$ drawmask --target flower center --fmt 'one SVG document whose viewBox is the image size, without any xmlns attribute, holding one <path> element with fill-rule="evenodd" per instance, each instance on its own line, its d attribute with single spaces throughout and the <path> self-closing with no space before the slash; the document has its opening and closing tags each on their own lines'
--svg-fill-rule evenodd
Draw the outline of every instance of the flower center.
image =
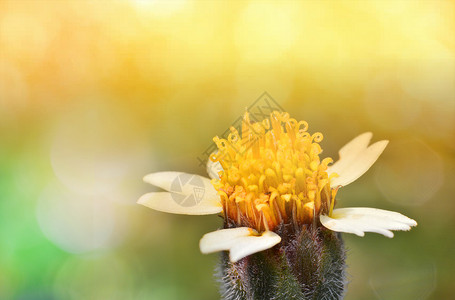
<svg viewBox="0 0 455 300">
<path fill-rule="evenodd" d="M 248 112 L 243 116 L 241 134 L 232 126 L 227 139 L 213 138 L 219 150 L 209 158 L 213 161 L 220 163 L 224 170 L 219 173 L 220 178 L 211 180 L 221 199 L 224 217 L 229 227 L 245 226 L 254 228 L 260 232 L 267 230 L 275 230 L 279 224 L 292 224 L 296 226 L 312 223 L 322 213 L 328 213 L 333 208 L 336 189 L 330 189 L 330 179 L 326 171 L 327 165 L 333 161 L 330 157 L 321 161 L 319 155 L 322 151 L 319 143 L 323 138 L 322 134 L 318 132 L 311 135 L 307 132 L 308 124 L 304 121 L 299 122 L 290 117 L 288 113 L 281 113 L 274 111 L 268 119 L 255 123 L 250 121 Z"/>
</svg>

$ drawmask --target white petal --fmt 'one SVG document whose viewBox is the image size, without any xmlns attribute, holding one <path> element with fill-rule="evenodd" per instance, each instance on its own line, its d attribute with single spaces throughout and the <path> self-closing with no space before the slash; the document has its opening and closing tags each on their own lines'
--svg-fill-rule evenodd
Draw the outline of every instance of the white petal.
<svg viewBox="0 0 455 300">
<path fill-rule="evenodd" d="M 230 261 L 235 262 L 249 255 L 271 248 L 277 244 L 281 242 L 281 237 L 277 234 L 270 231 L 266 231 L 259 237 L 255 236 L 243 237 L 238 239 L 237 243 L 230 249 Z"/>
<path fill-rule="evenodd" d="M 185 197 L 180 194 L 165 192 L 156 192 L 154 193 L 149 193 L 144 195 L 136 202 L 152 209 L 173 214 L 192 215 L 207 215 L 216 214 L 224 211 L 218 198 L 210 200 L 206 199 L 200 202 L 191 202 L 195 199 L 187 196 Z"/>
<path fill-rule="evenodd" d="M 150 193 L 141 197 L 140 203 L 157 210 L 174 213 L 185 214 L 209 214 L 221 212 L 220 200 L 215 189 L 208 178 L 197 175 L 179 172 L 159 172 L 146 175 L 143 180 L 165 190 L 171 193 Z"/>
<path fill-rule="evenodd" d="M 238 227 L 240 228 L 223 229 L 208 233 L 203 236 L 200 241 L 200 249 L 203 254 L 206 254 L 226 250 L 228 250 L 232 247 L 233 243 L 237 238 L 256 234 L 256 231 L 250 228 L 246 227 Z"/>
<path fill-rule="evenodd" d="M 332 217 L 321 215 L 320 218 L 322 225 L 331 230 L 339 232 L 353 233 L 359 236 L 364 236 L 364 232 L 375 232 L 391 238 L 394 234 L 389 230 L 410 230 L 412 226 L 416 226 L 417 222 L 416 221 L 396 212 L 372 208 L 343 208 L 333 210 Z"/>
<path fill-rule="evenodd" d="M 351 156 L 355 157 L 365 149 L 367 148 L 372 138 L 373 134 L 370 132 L 366 132 L 361 134 L 353 139 L 341 148 L 338 153 L 340 157 L 347 158 Z M 349 160 L 340 160 L 336 161 L 337 167 L 335 168 L 333 164 L 330 168 L 337 169 L 342 169 L 348 165 L 349 165 Z"/>
<path fill-rule="evenodd" d="M 175 191 L 174 185 L 178 184 L 183 185 L 191 180 L 200 182 L 207 186 L 212 186 L 209 179 L 202 176 L 180 172 L 168 171 L 162 172 L 152 173 L 144 176 L 143 180 L 148 183 L 161 188 L 167 191 Z"/>
<path fill-rule="evenodd" d="M 152 209 L 164 212 L 177 214 L 198 215 L 216 214 L 221 212 L 222 208 L 218 198 L 210 200 L 211 199 L 205 199 L 198 203 L 193 202 L 193 203 L 187 201 L 192 198 L 184 197 L 180 194 L 173 193 L 167 192 L 152 192 L 141 196 L 137 203 L 141 204 Z"/>
<path fill-rule="evenodd" d="M 224 170 L 219 162 L 214 162 L 209 158 L 207 162 L 207 168 L 206 166 L 207 173 L 211 179 L 219 179 L 219 172 Z"/>
<path fill-rule="evenodd" d="M 367 147 L 371 140 L 373 135 L 372 132 L 366 132 L 359 135 L 353 139 L 341 148 L 338 152 L 342 155 L 350 154 L 349 153 L 358 151 Z"/>
<path fill-rule="evenodd" d="M 206 254 L 225 250 L 230 251 L 230 261 L 234 263 L 247 256 L 273 247 L 281 241 L 281 237 L 276 233 L 269 231 L 264 232 L 262 235 L 258 235 L 256 231 L 250 228 L 244 227 L 236 228 L 224 229 L 209 233 L 204 235 L 200 241 L 200 249 L 202 253 Z"/>
<path fill-rule="evenodd" d="M 331 180 L 331 187 L 344 186 L 356 180 L 370 168 L 378 158 L 384 150 L 388 143 L 387 140 L 380 141 L 368 146 L 372 136 L 371 131 L 360 135 L 340 149 L 339 153 L 340 159 L 328 168 L 327 172 L 330 176 L 331 173 L 337 173 L 339 176 Z"/>
</svg>

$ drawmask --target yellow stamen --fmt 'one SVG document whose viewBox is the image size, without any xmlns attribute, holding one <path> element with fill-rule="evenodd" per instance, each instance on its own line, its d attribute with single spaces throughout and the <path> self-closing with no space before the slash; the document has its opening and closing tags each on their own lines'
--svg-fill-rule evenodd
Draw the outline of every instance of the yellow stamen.
<svg viewBox="0 0 455 300">
<path fill-rule="evenodd" d="M 211 181 L 221 198 L 225 217 L 239 226 L 247 226 L 255 229 L 259 232 L 266 230 L 273 230 L 282 224 L 294 224 L 298 225 L 311 224 L 320 213 L 330 214 L 333 208 L 336 191 L 330 189 L 330 181 L 335 175 L 328 176 L 326 170 L 332 159 L 327 157 L 321 161 L 319 157 L 322 150 L 319 144 L 323 138 L 322 134 L 318 132 L 311 135 L 307 132 L 308 128 L 308 123 L 290 118 L 289 114 L 285 113 L 273 112 L 269 119 L 253 124 L 247 111 L 242 120 L 242 134 L 232 127 L 227 139 L 213 138 L 219 150 L 216 155 L 212 155 L 209 159 L 220 163 L 224 171 L 219 173 L 221 178 Z"/>
</svg>

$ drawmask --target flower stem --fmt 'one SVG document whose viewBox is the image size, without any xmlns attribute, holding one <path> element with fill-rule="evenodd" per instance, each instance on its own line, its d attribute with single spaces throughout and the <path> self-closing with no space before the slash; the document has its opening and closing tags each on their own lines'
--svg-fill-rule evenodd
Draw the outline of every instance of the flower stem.
<svg viewBox="0 0 455 300">
<path fill-rule="evenodd" d="M 345 251 L 343 242 L 340 234 L 320 227 L 306 226 L 297 232 L 292 228 L 281 228 L 276 232 L 282 236 L 282 242 L 274 248 L 251 255 L 235 263 L 231 263 L 226 252 L 222 253 L 218 273 L 219 280 L 221 284 L 221 291 L 222 299 L 229 300 L 240 300 L 317 299 L 342 299 L 345 292 L 346 278 Z"/>
</svg>

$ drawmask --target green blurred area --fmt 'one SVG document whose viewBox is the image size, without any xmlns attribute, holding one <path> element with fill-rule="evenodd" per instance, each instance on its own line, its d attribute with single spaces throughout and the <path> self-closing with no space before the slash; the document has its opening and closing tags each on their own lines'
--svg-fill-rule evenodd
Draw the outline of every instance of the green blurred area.
<svg viewBox="0 0 455 300">
<path fill-rule="evenodd" d="M 170 215 L 153 211 L 136 204 L 138 197 L 154 188 L 142 182 L 142 177 L 149 172 L 173 170 L 207 175 L 197 159 L 210 144 L 214 135 L 221 135 L 265 90 L 295 119 L 308 121 L 310 132 L 320 131 L 324 134 L 323 155 L 337 158 L 337 150 L 356 135 L 366 131 L 374 132 L 374 140 L 389 139 L 390 144 L 373 168 L 357 181 L 339 192 L 337 207 L 366 206 L 398 211 L 418 221 L 419 225 L 409 232 L 397 232 L 392 240 L 372 233 L 362 238 L 346 235 L 350 280 L 346 299 L 450 299 L 455 291 L 452 283 L 455 218 L 455 88 L 455 7 L 453 1 L 299 1 L 270 2 L 180 1 L 85 1 L 0 1 L 0 299 L 215 299 L 219 297 L 214 276 L 217 255 L 201 255 L 197 244 L 202 235 L 221 226 L 221 219 L 216 216 L 195 217 Z"/>
</svg>

